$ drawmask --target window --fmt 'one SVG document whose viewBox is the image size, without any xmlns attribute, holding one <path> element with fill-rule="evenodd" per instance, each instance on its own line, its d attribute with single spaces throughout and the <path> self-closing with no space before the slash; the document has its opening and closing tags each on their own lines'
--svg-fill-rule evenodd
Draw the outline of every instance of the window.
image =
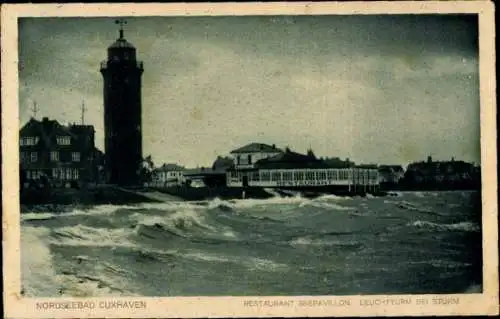
<svg viewBox="0 0 500 319">
<path fill-rule="evenodd" d="M 28 156 L 26 152 L 20 152 L 20 159 L 22 163 L 26 162 L 28 158 Z"/>
<path fill-rule="evenodd" d="M 314 180 L 315 178 L 315 172 L 313 171 L 306 171 L 305 176 L 307 181 L 308 180 Z"/>
<path fill-rule="evenodd" d="M 80 152 L 72 152 L 72 161 L 75 162 L 80 162 Z"/>
<path fill-rule="evenodd" d="M 236 159 L 237 159 L 237 165 L 240 165 L 240 161 L 241 161 L 240 155 L 238 155 Z"/>
<path fill-rule="evenodd" d="M 298 181 L 304 180 L 304 172 L 302 171 L 296 171 L 295 174 L 295 180 L 300 180 Z"/>
<path fill-rule="evenodd" d="M 35 170 L 36 171 L 28 171 L 27 177 L 29 178 L 27 179 L 39 179 L 41 177 L 42 173 L 43 172 L 39 171 Z"/>
<path fill-rule="evenodd" d="M 293 172 L 289 171 L 290 172 L 283 172 L 283 180 L 288 181 L 292 181 L 293 179 Z"/>
<path fill-rule="evenodd" d="M 261 171 L 260 174 L 261 181 L 270 181 L 270 172 L 266 171 Z"/>
<path fill-rule="evenodd" d="M 258 183 L 259 179 L 259 173 L 257 172 L 252 172 L 252 174 L 250 176 L 250 180 L 255 181 L 257 181 Z"/>
<path fill-rule="evenodd" d="M 281 173 L 279 172 L 271 172 L 271 180 L 273 181 L 277 181 L 281 180 Z"/>
<path fill-rule="evenodd" d="M 20 140 L 20 145 L 23 146 L 29 146 L 36 145 L 38 143 L 39 139 L 39 137 L 22 137 Z"/>
<path fill-rule="evenodd" d="M 52 171 L 52 177 L 55 179 L 59 179 L 59 178 L 61 174 L 60 171 L 62 170 L 59 168 L 53 168 Z"/>
<path fill-rule="evenodd" d="M 38 153 L 36 152 L 31 152 L 30 158 L 31 156 L 31 162 L 36 162 L 38 158 Z"/>
<path fill-rule="evenodd" d="M 246 157 L 248 157 L 247 160 L 248 160 L 248 164 L 251 164 L 252 162 L 251 154 L 250 154 Z"/>
<path fill-rule="evenodd" d="M 318 180 L 325 180 L 326 178 L 326 171 L 320 171 L 316 174 L 318 174 Z"/>
<path fill-rule="evenodd" d="M 57 139 L 57 144 L 60 145 L 70 145 L 71 143 L 71 138 L 68 136 L 57 136 L 56 141 Z"/>
<path fill-rule="evenodd" d="M 50 156 L 50 160 L 55 162 L 58 161 L 59 161 L 59 152 L 57 151 L 51 151 Z"/>
</svg>

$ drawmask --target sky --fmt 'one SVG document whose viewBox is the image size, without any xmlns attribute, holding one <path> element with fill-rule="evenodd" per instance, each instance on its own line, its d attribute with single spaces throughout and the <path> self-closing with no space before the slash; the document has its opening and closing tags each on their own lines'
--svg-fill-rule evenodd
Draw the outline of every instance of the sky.
<svg viewBox="0 0 500 319">
<path fill-rule="evenodd" d="M 348 158 L 358 163 L 401 164 L 424 160 L 430 155 L 436 160 L 457 159 L 480 163 L 479 83 L 477 18 L 473 16 L 417 15 L 324 16 L 168 17 L 136 17 L 127 19 L 124 37 L 137 48 L 138 59 L 144 62 L 142 95 L 143 153 L 151 156 L 156 164 L 175 163 L 190 167 L 211 165 L 218 155 L 225 156 L 232 150 L 251 142 L 268 143 L 302 152 L 312 147 L 317 156 Z M 97 147 L 104 150 L 103 82 L 98 63 L 106 58 L 106 49 L 118 38 L 118 28 L 113 17 L 105 18 L 24 18 L 19 21 L 19 89 L 21 126 L 31 118 L 34 101 L 38 107 L 37 118 L 50 117 L 63 124 L 81 122 L 81 105 L 86 105 L 85 123 L 95 125 Z"/>
</svg>

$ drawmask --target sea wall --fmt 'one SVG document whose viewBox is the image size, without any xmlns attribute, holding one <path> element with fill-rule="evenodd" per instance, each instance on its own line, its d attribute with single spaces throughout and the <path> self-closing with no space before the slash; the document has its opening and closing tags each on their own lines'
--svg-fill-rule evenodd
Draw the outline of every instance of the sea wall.
<svg viewBox="0 0 500 319">
<path fill-rule="evenodd" d="M 20 195 L 20 203 L 23 205 L 45 205 L 49 204 L 70 205 L 88 205 L 111 204 L 118 205 L 139 203 L 152 202 L 160 202 L 144 195 L 122 190 L 112 186 L 100 186 L 98 187 L 90 187 L 77 189 L 73 188 L 50 188 L 50 187 L 34 189 L 23 189 Z"/>
<path fill-rule="evenodd" d="M 267 190 L 261 187 L 203 187 L 197 188 L 182 186 L 177 186 L 173 187 L 169 187 L 155 188 L 155 190 L 161 192 L 179 197 L 185 200 L 197 201 L 202 200 L 207 200 L 215 198 L 226 199 L 241 199 L 246 198 L 265 199 L 277 196 L 287 197 L 299 195 L 305 197 L 317 197 L 326 194 L 333 194 L 341 196 L 364 196 L 368 193 L 381 196 L 387 194 L 383 192 L 369 192 L 362 189 L 351 190 L 346 187 L 328 186 L 312 187 L 290 188 L 283 187 L 281 188 L 270 188 Z"/>
<path fill-rule="evenodd" d="M 208 200 L 216 198 L 225 199 L 237 199 L 248 198 L 263 199 L 270 198 L 274 196 L 272 193 L 266 192 L 262 187 L 245 187 L 247 188 L 239 187 L 205 187 L 197 188 L 182 186 L 155 188 L 157 191 L 172 195 L 188 200 L 193 201 Z"/>
</svg>

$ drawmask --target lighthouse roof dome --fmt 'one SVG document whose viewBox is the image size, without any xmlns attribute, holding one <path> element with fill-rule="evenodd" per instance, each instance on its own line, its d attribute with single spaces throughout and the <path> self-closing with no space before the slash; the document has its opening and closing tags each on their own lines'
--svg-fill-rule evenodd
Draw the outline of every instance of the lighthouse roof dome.
<svg viewBox="0 0 500 319">
<path fill-rule="evenodd" d="M 109 47 L 110 49 L 121 48 L 135 49 L 135 47 L 129 42 L 125 39 L 123 38 L 119 38 Z"/>
</svg>

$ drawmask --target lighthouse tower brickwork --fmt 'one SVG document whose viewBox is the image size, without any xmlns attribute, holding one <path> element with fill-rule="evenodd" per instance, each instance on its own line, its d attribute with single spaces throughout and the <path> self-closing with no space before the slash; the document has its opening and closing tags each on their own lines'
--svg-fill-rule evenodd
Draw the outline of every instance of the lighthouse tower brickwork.
<svg viewBox="0 0 500 319">
<path fill-rule="evenodd" d="M 101 63 L 100 71 L 104 79 L 104 115 L 105 137 L 105 162 L 107 183 L 125 186 L 136 185 L 140 183 L 140 170 L 142 162 L 142 137 L 141 114 L 141 78 L 143 71 L 143 63 L 136 60 L 136 50 L 133 45 L 125 40 L 122 19 L 119 33 L 119 37 L 107 50 L 107 59 Z"/>
</svg>

